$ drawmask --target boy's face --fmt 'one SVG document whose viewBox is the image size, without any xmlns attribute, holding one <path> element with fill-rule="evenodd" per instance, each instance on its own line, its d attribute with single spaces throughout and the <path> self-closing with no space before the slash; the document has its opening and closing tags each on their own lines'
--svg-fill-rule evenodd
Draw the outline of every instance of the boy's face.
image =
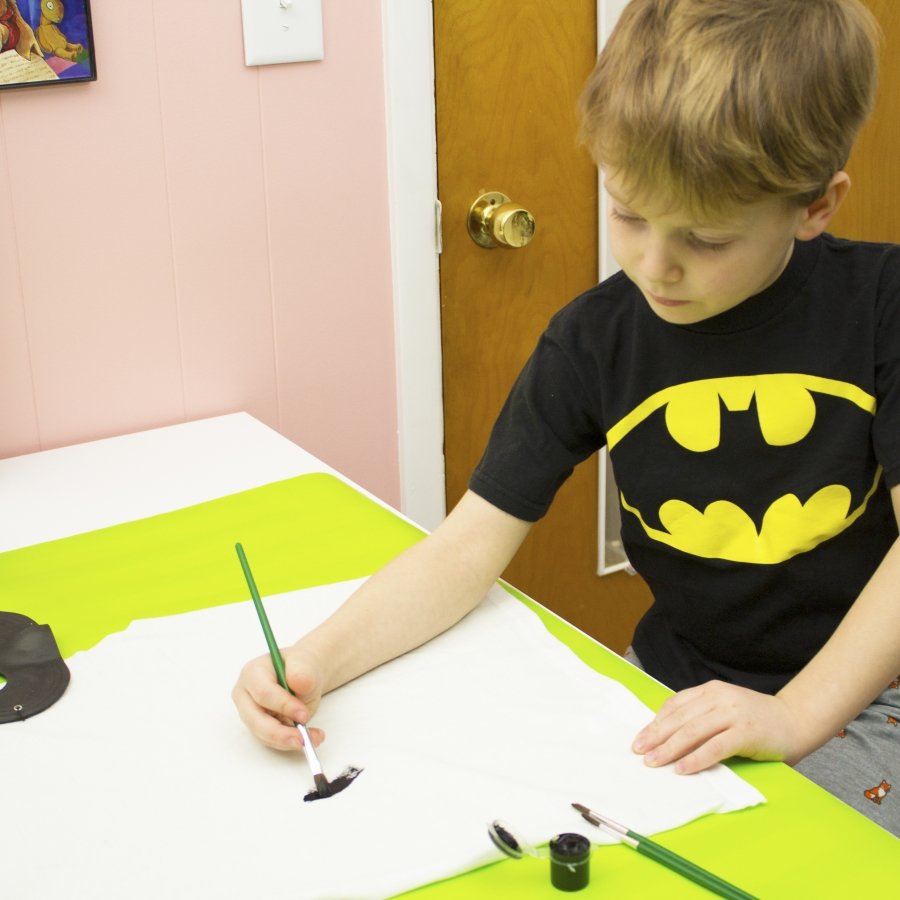
<svg viewBox="0 0 900 900">
<path fill-rule="evenodd" d="M 664 202 L 632 201 L 623 187 L 623 179 L 614 172 L 606 172 L 604 181 L 609 198 L 609 233 L 612 252 L 623 270 L 640 289 L 654 312 L 667 322 L 684 325 L 697 323 L 732 308 L 772 284 L 784 269 L 791 255 L 795 235 L 805 215 L 805 209 L 790 206 L 780 199 L 770 199 L 744 206 L 737 206 L 710 221 L 698 221 Z"/>
</svg>

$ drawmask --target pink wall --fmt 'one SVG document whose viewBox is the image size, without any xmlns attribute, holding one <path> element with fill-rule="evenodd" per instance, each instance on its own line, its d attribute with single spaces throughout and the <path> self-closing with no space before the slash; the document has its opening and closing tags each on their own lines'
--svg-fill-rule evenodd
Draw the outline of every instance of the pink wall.
<svg viewBox="0 0 900 900">
<path fill-rule="evenodd" d="M 395 505 L 399 500 L 396 393 L 388 215 L 381 6 L 377 0 L 323 0 L 325 61 L 254 68 L 244 67 L 239 0 L 91 0 L 99 75 L 98 82 L 0 92 L 0 457 L 244 409 Z"/>
</svg>

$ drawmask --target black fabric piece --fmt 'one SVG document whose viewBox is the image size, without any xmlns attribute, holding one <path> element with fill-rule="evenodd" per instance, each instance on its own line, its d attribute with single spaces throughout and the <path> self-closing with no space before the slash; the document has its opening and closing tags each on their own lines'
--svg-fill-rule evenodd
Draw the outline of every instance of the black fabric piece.
<svg viewBox="0 0 900 900">
<path fill-rule="evenodd" d="M 650 674 L 677 690 L 715 678 L 774 693 L 802 669 L 833 632 L 898 535 L 889 490 L 900 482 L 900 246 L 843 240 L 827 235 L 797 243 L 786 269 L 772 285 L 733 308 L 694 325 L 675 325 L 655 315 L 638 288 L 621 271 L 574 300 L 554 316 L 508 397 L 469 488 L 511 515 L 533 522 L 542 516 L 574 467 L 606 444 L 620 493 L 623 543 L 631 565 L 647 580 L 656 601 L 637 627 L 632 645 Z M 734 546 L 762 547 L 757 558 L 729 555 Z M 858 516 L 846 514 L 833 512 L 842 502 Z M 833 491 L 846 491 L 846 501 L 833 501 Z M 798 421 L 811 427 L 791 434 Z"/>
<path fill-rule="evenodd" d="M 0 724 L 21 721 L 47 709 L 61 697 L 69 683 L 70 673 L 61 656 L 50 626 L 38 624 L 26 616 L 9 612 L 0 612 L 0 672 L 7 680 L 0 692 Z"/>
</svg>

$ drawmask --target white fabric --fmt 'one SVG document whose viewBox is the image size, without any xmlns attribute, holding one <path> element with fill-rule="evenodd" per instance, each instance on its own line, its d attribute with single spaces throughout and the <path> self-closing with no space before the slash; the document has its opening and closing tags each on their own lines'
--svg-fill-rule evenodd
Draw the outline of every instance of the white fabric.
<svg viewBox="0 0 900 900">
<path fill-rule="evenodd" d="M 328 735 L 318 754 L 331 780 L 350 764 L 365 770 L 345 791 L 327 800 L 302 801 L 312 782 L 304 757 L 265 749 L 244 731 L 230 701 L 230 689 L 244 661 L 266 650 L 251 602 L 136 623 L 69 660 L 72 682 L 62 700 L 40 716 L 0 727 L 0 762 L 4 782 L 0 818 L 3 896 L 21 900 L 52 897 L 137 900 L 271 897 L 312 898 L 382 898 L 501 858 L 486 836 L 486 823 L 500 817 L 537 845 L 561 831 L 576 831 L 599 843 L 605 836 L 582 820 L 569 804 L 580 801 L 648 835 L 712 812 L 724 812 L 764 801 L 761 795 L 723 766 L 691 778 L 646 768 L 629 749 L 631 738 L 652 714 L 621 685 L 593 671 L 546 631 L 537 616 L 498 587 L 468 618 L 435 641 L 326 696 L 315 721 Z M 265 598 L 274 633 L 286 644 L 327 616 L 358 585 L 352 582 Z"/>
</svg>

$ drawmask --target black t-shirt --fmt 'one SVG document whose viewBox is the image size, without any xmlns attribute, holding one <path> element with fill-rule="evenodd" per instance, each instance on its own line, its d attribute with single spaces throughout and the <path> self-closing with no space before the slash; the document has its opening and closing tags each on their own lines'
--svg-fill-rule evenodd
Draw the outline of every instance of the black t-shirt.
<svg viewBox="0 0 900 900">
<path fill-rule="evenodd" d="M 773 285 L 732 309 L 694 325 L 672 325 L 654 314 L 636 286 L 621 272 L 585 293 L 556 314 L 512 389 L 469 487 L 497 507 L 530 522 L 541 517 L 574 466 L 607 444 L 620 495 L 623 540 L 629 560 L 650 586 L 655 602 L 636 628 L 633 645 L 647 671 L 676 690 L 716 678 L 774 693 L 803 667 L 833 632 L 898 534 L 888 489 L 900 482 L 900 246 L 845 241 L 824 235 L 810 242 L 797 242 L 786 269 Z"/>
</svg>

